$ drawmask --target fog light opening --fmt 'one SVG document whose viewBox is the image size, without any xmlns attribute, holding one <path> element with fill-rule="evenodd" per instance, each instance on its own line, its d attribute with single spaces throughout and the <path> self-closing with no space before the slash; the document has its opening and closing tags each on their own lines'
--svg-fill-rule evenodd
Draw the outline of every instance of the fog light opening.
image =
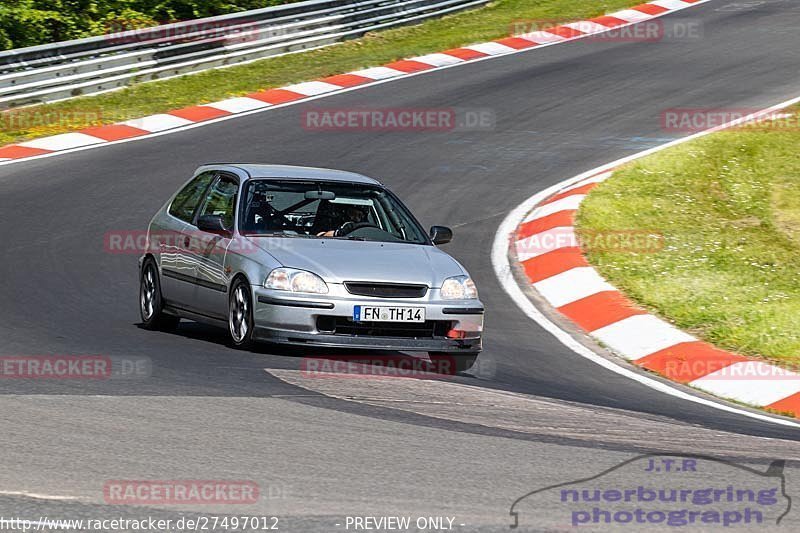
<svg viewBox="0 0 800 533">
<path fill-rule="evenodd" d="M 478 339 L 481 335 L 481 331 L 475 331 L 461 330 L 456 328 L 452 328 L 447 332 L 446 337 L 449 339 Z"/>
</svg>

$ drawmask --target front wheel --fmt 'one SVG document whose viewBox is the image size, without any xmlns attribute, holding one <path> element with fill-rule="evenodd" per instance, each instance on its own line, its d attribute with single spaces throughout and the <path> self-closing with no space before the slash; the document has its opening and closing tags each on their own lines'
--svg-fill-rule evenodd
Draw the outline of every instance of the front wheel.
<svg viewBox="0 0 800 533">
<path fill-rule="evenodd" d="M 143 328 L 151 330 L 170 330 L 176 328 L 180 321 L 178 317 L 166 314 L 164 309 L 159 277 L 156 265 L 152 259 L 148 259 L 143 266 L 140 275 L 140 289 L 139 294 L 140 312 Z"/>
<path fill-rule="evenodd" d="M 452 375 L 469 370 L 474 364 L 479 354 L 477 353 L 458 353 L 436 352 L 429 352 L 429 357 L 434 366 L 437 373 Z"/>
<path fill-rule="evenodd" d="M 252 307 L 251 291 L 248 283 L 239 277 L 234 284 L 230 292 L 229 303 L 229 329 L 233 345 L 238 348 L 244 349 L 252 347 L 254 326 Z"/>
</svg>

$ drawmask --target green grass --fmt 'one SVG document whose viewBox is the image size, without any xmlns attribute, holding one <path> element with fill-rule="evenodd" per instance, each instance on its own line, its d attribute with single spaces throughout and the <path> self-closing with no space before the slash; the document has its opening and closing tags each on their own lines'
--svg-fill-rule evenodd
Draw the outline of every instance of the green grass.
<svg viewBox="0 0 800 533">
<path fill-rule="evenodd" d="M 738 129 L 714 134 L 642 159 L 616 172 L 613 177 L 592 191 L 579 210 L 578 230 L 655 230 L 664 234 L 664 248 L 655 254 L 591 251 L 588 259 L 612 283 L 641 304 L 692 333 L 723 348 L 784 363 L 800 363 L 800 184 L 800 130 L 793 128 Z"/>
<path fill-rule="evenodd" d="M 0 145 L 32 138 L 75 130 L 94 125 L 107 124 L 196 104 L 207 103 L 260 90 L 378 65 L 403 58 L 508 36 L 514 22 L 522 20 L 569 21 L 585 19 L 640 3 L 644 0 L 498 0 L 481 9 L 464 12 L 416 25 L 378 32 L 328 48 L 261 60 L 253 63 L 163 81 L 136 84 L 119 91 L 12 111 L 12 116 L 0 117 Z"/>
</svg>

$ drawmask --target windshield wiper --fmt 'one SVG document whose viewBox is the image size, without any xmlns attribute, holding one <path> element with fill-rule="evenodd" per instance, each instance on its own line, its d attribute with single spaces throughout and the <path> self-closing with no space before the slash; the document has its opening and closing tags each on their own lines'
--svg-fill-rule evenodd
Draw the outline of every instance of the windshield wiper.
<svg viewBox="0 0 800 533">
<path fill-rule="evenodd" d="M 301 234 L 291 234 L 274 232 L 268 233 L 258 233 L 254 232 L 244 234 L 244 236 L 261 237 L 270 237 L 293 238 L 313 238 L 316 236 Z"/>
<path fill-rule="evenodd" d="M 365 241 L 369 240 L 364 237 L 354 236 L 333 236 L 328 238 L 343 240 Z"/>
</svg>

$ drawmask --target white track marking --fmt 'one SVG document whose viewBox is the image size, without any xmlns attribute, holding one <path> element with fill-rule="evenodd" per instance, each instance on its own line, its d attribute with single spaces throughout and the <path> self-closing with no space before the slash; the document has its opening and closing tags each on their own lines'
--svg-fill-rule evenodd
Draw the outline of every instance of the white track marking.
<svg viewBox="0 0 800 533">
<path fill-rule="evenodd" d="M 563 198 L 543 205 L 537 208 L 529 215 L 525 218 L 523 222 L 530 222 L 550 215 L 560 211 L 569 210 L 577 210 L 586 195 L 577 195 L 571 195 Z"/>
<path fill-rule="evenodd" d="M 325 82 L 319 81 L 310 81 L 291 85 L 279 88 L 281 89 L 301 94 L 305 96 L 314 96 L 342 89 L 342 87 L 340 86 Z"/>
<path fill-rule="evenodd" d="M 105 142 L 104 140 L 84 133 L 73 132 L 56 135 L 19 143 L 19 146 L 49 150 L 68 150 L 73 148 L 87 146 Z"/>
<path fill-rule="evenodd" d="M 632 316 L 618 321 L 594 331 L 591 334 L 614 351 L 628 359 L 635 360 L 683 342 L 692 342 L 698 339 L 652 315 L 646 314 Z M 632 335 L 632 330 L 637 333 Z"/>
<path fill-rule="evenodd" d="M 637 10 L 628 9 L 608 14 L 609 16 L 630 22 L 640 22 L 654 17 Z"/>
<path fill-rule="evenodd" d="M 506 54 L 518 51 L 508 46 L 493 42 L 488 42 L 486 43 L 481 43 L 463 47 L 463 48 L 469 49 L 492 56 Z"/>
<path fill-rule="evenodd" d="M 734 399 L 758 406 L 765 406 L 786 398 L 800 391 L 800 375 L 787 371 L 783 371 L 777 367 L 758 361 L 743 361 L 728 366 L 691 382 L 691 385 L 721 397 Z M 759 377 L 765 377 L 761 386 L 753 387 L 754 380 L 757 384 Z"/>
<path fill-rule="evenodd" d="M 26 491 L 4 491 L 0 491 L 0 495 L 9 496 L 21 496 L 29 498 L 41 500 L 62 501 L 68 501 L 79 500 L 78 497 L 58 495 L 54 495 L 38 493 L 34 493 Z"/>
<path fill-rule="evenodd" d="M 609 28 L 600 24 L 588 20 L 586 21 L 581 21 L 565 24 L 564 26 L 581 32 L 585 34 L 592 34 L 601 32 L 608 31 Z"/>
<path fill-rule="evenodd" d="M 379 66 L 351 72 L 349 73 L 352 74 L 374 80 L 381 80 L 388 79 L 404 75 L 405 73 L 401 71 L 387 67 Z"/>
<path fill-rule="evenodd" d="M 562 42 L 567 40 L 566 38 L 546 31 L 534 31 L 536 32 L 531 32 L 520 35 L 518 37 L 538 43 L 543 44 L 552 44 Z"/>
<path fill-rule="evenodd" d="M 578 246 L 578 240 L 573 226 L 559 226 L 516 241 L 515 245 L 518 261 L 523 262 L 528 260 L 558 249 Z"/>
<path fill-rule="evenodd" d="M 206 107 L 210 107 L 233 113 L 239 113 L 256 109 L 259 109 L 270 106 L 271 104 L 254 98 L 244 97 L 236 97 L 209 104 L 205 104 Z"/>
<path fill-rule="evenodd" d="M 688 7 L 692 5 L 691 3 L 684 2 L 681 0 L 656 0 L 648 3 L 671 10 L 682 9 Z"/>
<path fill-rule="evenodd" d="M 616 289 L 606 281 L 591 267 L 577 267 L 567 271 L 547 278 L 532 285 L 553 307 L 560 307 L 600 292 L 609 291 L 616 291 Z"/>
<path fill-rule="evenodd" d="M 176 129 L 180 127 L 194 125 L 195 123 L 189 120 L 179 117 L 167 114 L 156 114 L 123 122 L 122 124 L 153 133 Z"/>
<path fill-rule="evenodd" d="M 465 61 L 463 59 L 443 53 L 433 53 L 408 59 L 438 67 L 460 63 Z"/>
</svg>

